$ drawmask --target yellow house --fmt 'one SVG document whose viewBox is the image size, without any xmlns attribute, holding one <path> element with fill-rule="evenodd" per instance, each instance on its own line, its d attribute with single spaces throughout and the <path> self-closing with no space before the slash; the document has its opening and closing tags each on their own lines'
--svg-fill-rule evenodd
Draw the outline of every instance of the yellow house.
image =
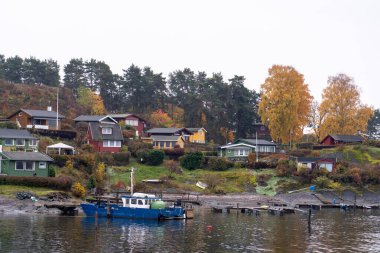
<svg viewBox="0 0 380 253">
<path fill-rule="evenodd" d="M 193 134 L 189 136 L 189 141 L 195 143 L 201 143 L 205 144 L 206 142 L 206 135 L 207 131 L 202 127 L 200 128 L 185 128 L 188 130 Z"/>
<path fill-rule="evenodd" d="M 185 142 L 183 137 L 181 136 L 167 136 L 159 135 L 155 135 L 150 137 L 153 139 L 153 148 L 156 149 L 172 149 L 176 146 L 178 146 L 180 148 L 184 148 L 184 146 Z"/>
</svg>

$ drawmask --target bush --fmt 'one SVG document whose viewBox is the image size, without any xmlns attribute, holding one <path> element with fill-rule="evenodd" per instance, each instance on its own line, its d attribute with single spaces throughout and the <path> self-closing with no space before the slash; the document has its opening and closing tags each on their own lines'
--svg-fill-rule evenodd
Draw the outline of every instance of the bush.
<svg viewBox="0 0 380 253">
<path fill-rule="evenodd" d="M 164 149 L 164 151 L 165 155 L 169 157 L 169 159 L 176 160 L 180 159 L 178 158 L 184 155 L 184 150 L 185 149 L 177 147 L 179 148 L 168 149 Z"/>
<path fill-rule="evenodd" d="M 280 177 L 286 177 L 291 176 L 295 171 L 296 173 L 296 167 L 293 163 L 292 161 L 286 160 L 282 160 L 281 162 L 280 160 L 276 168 L 276 175 Z"/>
<path fill-rule="evenodd" d="M 82 198 L 84 198 L 86 193 L 84 186 L 82 186 L 80 182 L 77 182 L 73 185 L 72 190 L 72 194 L 77 197 Z"/>
<path fill-rule="evenodd" d="M 230 161 L 223 157 L 208 157 L 207 160 L 207 169 L 213 170 L 216 171 L 224 171 L 229 169 L 230 168 L 234 167 L 234 163 Z"/>
<path fill-rule="evenodd" d="M 319 176 L 321 177 L 317 177 L 317 178 L 312 180 L 312 181 L 317 187 L 322 188 L 328 188 L 331 183 L 331 180 L 324 176 Z"/>
<path fill-rule="evenodd" d="M 164 159 L 164 152 L 161 150 L 150 150 L 147 154 L 147 164 L 150 165 L 156 166 L 162 164 L 162 163 Z"/>
<path fill-rule="evenodd" d="M 48 137 L 41 137 L 38 143 L 38 150 L 40 150 L 45 151 L 47 146 L 52 145 L 54 143 L 52 139 Z"/>
<path fill-rule="evenodd" d="M 55 177 L 56 173 L 55 174 L 55 169 L 51 167 L 49 167 L 48 170 L 48 177 Z"/>
<path fill-rule="evenodd" d="M 95 170 L 96 164 L 95 154 L 88 154 L 86 155 L 80 155 L 72 156 L 74 168 L 78 168 L 77 169 L 86 171 L 89 174 L 93 174 L 91 173 Z"/>
<path fill-rule="evenodd" d="M 104 163 L 108 165 L 114 165 L 114 161 L 113 154 L 111 153 L 97 153 L 96 156 L 96 161 L 99 163 Z"/>
<path fill-rule="evenodd" d="M 206 156 L 218 156 L 218 152 L 216 151 L 202 151 L 203 155 Z"/>
<path fill-rule="evenodd" d="M 113 161 L 114 162 L 109 165 L 121 166 L 126 165 L 129 163 L 130 157 L 130 152 L 124 152 L 120 153 L 113 153 L 112 155 Z"/>
<path fill-rule="evenodd" d="M 224 181 L 223 177 L 222 176 L 218 174 L 213 174 L 213 173 L 211 174 L 207 174 L 204 179 L 204 180 L 207 185 L 207 187 L 210 191 L 215 192 L 216 187 L 221 185 Z"/>
<path fill-rule="evenodd" d="M 170 173 L 171 174 L 175 173 L 176 174 L 182 174 L 182 170 L 180 169 L 179 164 L 177 161 L 171 160 L 168 160 L 164 161 L 164 167 L 167 168 Z"/>
<path fill-rule="evenodd" d="M 247 164 L 249 168 L 253 168 L 253 164 L 255 163 L 256 159 L 256 154 L 252 152 L 250 152 L 247 157 Z"/>
<path fill-rule="evenodd" d="M 305 167 L 300 167 L 296 173 L 297 174 L 299 178 L 302 183 L 311 183 L 311 182 L 313 178 L 313 173 L 311 169 Z"/>
<path fill-rule="evenodd" d="M 259 162 L 255 162 L 248 164 L 248 167 L 254 169 L 258 169 L 271 168 L 275 168 L 278 166 L 274 163 L 273 163 L 262 161 L 257 161 Z"/>
<path fill-rule="evenodd" d="M 66 155 L 50 155 L 50 157 L 54 159 L 54 164 L 55 164 L 59 167 L 64 167 L 67 161 L 70 160 L 70 157 Z"/>
<path fill-rule="evenodd" d="M 9 121 L 7 122 L 0 122 L 0 128 L 16 129 L 18 129 L 18 127 L 16 123 L 14 122 Z"/>
<path fill-rule="evenodd" d="M 180 162 L 181 166 L 187 169 L 191 170 L 202 167 L 201 166 L 203 161 L 203 154 L 200 152 L 194 152 L 185 155 L 181 157 Z"/>
<path fill-rule="evenodd" d="M 139 141 L 132 141 L 128 143 L 129 150 L 131 154 L 133 157 L 137 157 L 137 152 L 140 150 L 146 150 L 151 149 L 153 148 L 151 143 L 146 143 Z"/>
<path fill-rule="evenodd" d="M 17 185 L 26 186 L 39 187 L 43 187 L 61 190 L 68 190 L 71 188 L 72 184 L 72 179 L 69 177 L 30 177 L 8 176 L 0 176 L 0 185 Z"/>
<path fill-rule="evenodd" d="M 139 149 L 138 151 L 137 149 L 136 155 L 136 159 L 138 163 L 140 163 L 145 164 L 147 161 L 148 151 L 150 150 L 146 149 Z"/>
<path fill-rule="evenodd" d="M 87 153 L 94 153 L 95 151 L 94 147 L 92 145 L 88 144 L 83 144 L 81 147 L 82 151 L 86 152 Z"/>
</svg>

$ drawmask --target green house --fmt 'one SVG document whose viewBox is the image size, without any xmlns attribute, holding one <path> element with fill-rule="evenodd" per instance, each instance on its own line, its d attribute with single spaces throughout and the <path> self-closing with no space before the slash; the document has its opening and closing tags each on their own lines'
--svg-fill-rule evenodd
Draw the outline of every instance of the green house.
<svg viewBox="0 0 380 253">
<path fill-rule="evenodd" d="M 256 152 L 256 147 L 258 153 L 272 153 L 276 152 L 276 143 L 265 140 L 259 139 L 258 140 L 254 139 L 239 139 L 233 143 L 232 143 L 219 147 L 219 156 L 225 157 L 230 160 L 239 161 L 237 160 L 243 161 L 247 159 L 249 153 Z"/>
<path fill-rule="evenodd" d="M 15 176 L 35 176 L 48 177 L 48 170 L 51 162 L 53 162 L 53 159 L 47 155 L 39 152 L 10 152 L 4 151 L 0 153 L 0 174 L 4 175 Z"/>
<path fill-rule="evenodd" d="M 0 145 L 2 145 L 2 150 L 5 151 L 36 151 L 37 149 L 38 139 L 36 138 L 30 133 L 26 130 L 20 129 L 14 129 L 0 128 Z"/>
</svg>

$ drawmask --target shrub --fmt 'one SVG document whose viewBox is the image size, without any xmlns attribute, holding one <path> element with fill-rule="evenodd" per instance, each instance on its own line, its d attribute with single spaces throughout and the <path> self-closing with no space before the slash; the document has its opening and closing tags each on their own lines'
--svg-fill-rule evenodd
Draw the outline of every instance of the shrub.
<svg viewBox="0 0 380 253">
<path fill-rule="evenodd" d="M 84 198 L 86 193 L 84 186 L 82 186 L 80 182 L 77 182 L 73 185 L 72 190 L 72 194 L 77 197 L 82 198 Z"/>
<path fill-rule="evenodd" d="M 311 183 L 311 182 L 313 178 L 313 173 L 311 169 L 304 167 L 300 167 L 296 173 L 297 174 L 299 178 L 302 183 Z"/>
<path fill-rule="evenodd" d="M 70 160 L 70 157 L 66 155 L 50 155 L 54 160 L 54 164 L 55 164 L 59 167 L 64 167 L 67 161 Z"/>
<path fill-rule="evenodd" d="M 147 164 L 155 166 L 162 164 L 164 157 L 164 152 L 160 150 L 150 150 L 147 154 Z"/>
<path fill-rule="evenodd" d="M 201 167 L 203 159 L 203 154 L 200 152 L 194 152 L 185 155 L 181 157 L 180 162 L 181 166 L 187 169 L 192 170 Z"/>
<path fill-rule="evenodd" d="M 114 162 L 109 165 L 121 166 L 126 165 L 129 163 L 130 157 L 130 152 L 123 152 L 119 153 L 113 153 L 112 155 L 113 161 Z"/>
<path fill-rule="evenodd" d="M 0 128 L 16 129 L 18 129 L 18 127 L 16 123 L 14 122 L 9 121 L 7 122 L 0 122 Z"/>
<path fill-rule="evenodd" d="M 56 173 L 55 174 L 55 169 L 51 167 L 49 167 L 48 170 L 48 177 L 55 177 Z"/>
<path fill-rule="evenodd" d="M 276 175 L 280 177 L 282 177 L 291 176 L 295 171 L 296 173 L 296 168 L 292 161 L 286 160 L 282 160 L 281 162 L 280 160 L 276 168 Z"/>
<path fill-rule="evenodd" d="M 105 164 L 103 163 L 99 163 L 96 168 L 95 172 L 96 186 L 100 188 L 104 187 L 103 186 L 104 181 L 106 176 L 105 168 Z"/>
<path fill-rule="evenodd" d="M 215 191 L 216 187 L 221 185 L 224 181 L 223 177 L 221 175 L 212 173 L 213 174 L 207 174 L 204 178 L 205 183 L 207 184 L 207 188 L 213 192 Z"/>
<path fill-rule="evenodd" d="M 202 151 L 203 155 L 206 156 L 218 156 L 218 152 L 216 151 Z"/>
<path fill-rule="evenodd" d="M 96 161 L 100 163 L 104 163 L 108 165 L 114 165 L 114 163 L 113 154 L 109 153 L 97 153 L 96 156 Z"/>
<path fill-rule="evenodd" d="M 250 164 L 248 164 L 249 168 L 256 169 L 272 168 L 276 168 L 278 166 L 275 163 L 262 161 L 257 161 L 259 162 L 254 162 Z"/>
<path fill-rule="evenodd" d="M 216 171 L 223 171 L 228 170 L 228 169 L 233 167 L 234 165 L 234 163 L 230 161 L 223 157 L 208 157 L 208 161 L 207 168 L 208 169 Z"/>
<path fill-rule="evenodd" d="M 146 143 L 139 141 L 132 141 L 128 143 L 129 150 L 131 154 L 133 157 L 137 157 L 137 151 L 140 150 L 145 150 L 152 149 L 152 144 L 148 143 Z"/>
<path fill-rule="evenodd" d="M 69 177 L 30 177 L 8 176 L 0 176 L 0 185 L 20 185 L 25 186 L 40 187 L 44 187 L 61 190 L 68 190 L 71 188 L 72 184 L 72 179 Z"/>
<path fill-rule="evenodd" d="M 247 157 L 247 161 L 248 167 L 252 168 L 254 163 L 255 163 L 256 159 L 256 154 L 252 152 L 250 152 Z"/>
<path fill-rule="evenodd" d="M 331 180 L 324 176 L 321 176 L 311 181 L 318 187 L 321 188 L 328 188 L 331 183 Z"/>
<path fill-rule="evenodd" d="M 118 180 L 115 184 L 111 185 L 111 189 L 118 191 L 119 190 L 125 190 L 126 188 L 126 186 L 124 182 L 119 180 L 119 182 Z"/>
<path fill-rule="evenodd" d="M 141 163 L 143 164 L 147 162 L 148 151 L 150 150 L 146 149 L 140 149 L 138 150 L 137 150 L 136 154 L 136 158 L 137 162 Z"/>
<path fill-rule="evenodd" d="M 38 143 L 38 149 L 44 151 L 45 151 L 47 146 L 52 145 L 54 143 L 52 139 L 48 137 L 41 137 Z"/>
<path fill-rule="evenodd" d="M 95 151 L 94 147 L 92 145 L 88 144 L 83 144 L 81 147 L 82 150 L 87 153 L 94 153 Z"/>
<path fill-rule="evenodd" d="M 167 168 L 171 175 L 172 174 L 182 174 L 182 170 L 180 169 L 179 164 L 177 161 L 171 160 L 168 160 L 164 161 L 164 167 Z"/>
<path fill-rule="evenodd" d="M 96 180 L 95 176 L 91 175 L 93 176 L 90 176 L 87 182 L 87 187 L 88 189 L 92 189 L 96 187 Z"/>
<path fill-rule="evenodd" d="M 74 162 L 74 168 L 75 168 L 86 171 L 88 174 L 92 174 L 96 167 L 96 162 L 95 155 L 93 154 L 89 154 L 85 155 L 81 155 L 73 156 L 72 158 Z"/>
<path fill-rule="evenodd" d="M 164 149 L 165 156 L 166 154 L 169 158 L 170 159 L 174 160 L 178 160 L 178 158 L 184 155 L 184 150 L 185 149 L 177 147 L 179 148 L 168 149 Z"/>
</svg>

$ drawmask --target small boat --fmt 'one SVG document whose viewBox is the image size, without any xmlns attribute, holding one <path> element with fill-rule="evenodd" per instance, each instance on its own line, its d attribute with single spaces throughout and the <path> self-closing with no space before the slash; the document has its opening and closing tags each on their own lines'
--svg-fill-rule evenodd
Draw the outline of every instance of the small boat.
<svg viewBox="0 0 380 253">
<path fill-rule="evenodd" d="M 121 196 L 122 205 L 102 203 L 97 204 L 89 203 L 85 203 L 81 204 L 82 209 L 87 216 L 96 216 L 101 217 L 120 218 L 145 219 L 155 219 L 159 220 L 172 219 L 186 219 L 186 210 L 180 206 L 174 206 L 166 207 L 166 203 L 160 199 L 151 194 L 139 193 L 135 193 L 131 196 Z"/>
<path fill-rule="evenodd" d="M 196 183 L 196 187 L 197 186 L 202 189 L 206 189 L 208 185 L 199 181 Z"/>
</svg>

